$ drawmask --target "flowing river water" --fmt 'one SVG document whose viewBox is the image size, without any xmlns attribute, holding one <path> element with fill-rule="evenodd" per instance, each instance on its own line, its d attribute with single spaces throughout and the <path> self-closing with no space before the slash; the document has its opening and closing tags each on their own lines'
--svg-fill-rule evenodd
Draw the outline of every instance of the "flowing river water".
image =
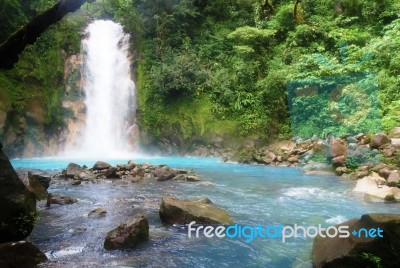
<svg viewBox="0 0 400 268">
<path fill-rule="evenodd" d="M 322 224 L 324 226 L 334 225 L 352 218 L 357 218 L 366 213 L 381 212 L 394 213 L 398 212 L 398 204 L 375 203 L 365 202 L 363 198 L 350 192 L 354 186 L 354 182 L 334 176 L 326 175 L 305 175 L 299 169 L 223 163 L 219 159 L 179 157 L 136 158 L 137 163 L 166 164 L 176 168 L 191 168 L 207 182 L 194 183 L 173 181 L 159 182 L 146 180 L 140 183 L 96 183 L 76 186 L 70 185 L 50 185 L 49 192 L 67 195 L 78 199 L 77 204 L 46 208 L 44 204 L 39 205 L 40 219 L 29 239 L 48 255 L 49 261 L 42 267 L 280 267 L 311 267 L 311 257 L 312 239 L 300 237 L 288 239 L 284 244 L 280 239 L 258 238 L 247 244 L 244 239 L 222 238 L 189 238 L 185 226 L 170 226 L 162 224 L 158 214 L 161 196 L 165 195 L 186 198 L 208 197 L 217 205 L 228 210 L 235 223 L 243 225 L 288 225 L 301 224 L 305 226 Z M 127 216 L 142 212 L 148 217 L 150 226 L 150 241 L 135 249 L 127 250 L 107 251 L 102 247 L 106 233 L 126 220 Z M 65 168 L 72 159 L 46 158 L 16 159 L 11 161 L 14 167 L 37 168 L 50 171 Z M 88 218 L 88 212 L 99 207 L 105 208 L 108 214 L 103 218 Z M 91 166 L 95 161 L 81 159 L 74 162 Z M 127 160 L 112 160 L 112 164 L 127 163 Z"/>
</svg>

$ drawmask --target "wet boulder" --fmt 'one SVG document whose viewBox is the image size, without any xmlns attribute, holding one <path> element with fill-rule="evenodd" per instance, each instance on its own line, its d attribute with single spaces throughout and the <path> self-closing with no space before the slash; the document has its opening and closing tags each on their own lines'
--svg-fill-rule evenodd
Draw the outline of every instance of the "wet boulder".
<svg viewBox="0 0 400 268">
<path fill-rule="evenodd" d="M 28 190 L 16 173 L 7 157 L 0 148 L 0 221 L 1 225 L 0 232 L 0 242 L 17 241 L 25 238 L 32 232 L 36 218 L 36 199 L 35 194 Z"/>
<path fill-rule="evenodd" d="M 47 258 L 44 253 L 43 253 L 35 246 L 31 243 L 26 241 L 20 241 L 18 242 L 11 242 L 0 244 L 0 267 L 5 268 L 12 268 L 17 267 L 32 268 L 36 267 L 40 263 L 47 260 Z"/>
<path fill-rule="evenodd" d="M 51 204 L 66 205 L 73 204 L 77 202 L 79 200 L 70 197 L 58 194 L 53 194 L 49 193 L 47 199 L 47 205 L 49 208 Z"/>
<path fill-rule="evenodd" d="M 328 268 L 339 267 L 343 268 L 364 267 L 400 267 L 400 259 L 398 255 L 400 251 L 400 214 L 365 214 L 359 219 L 352 219 L 340 224 L 335 227 L 344 226 L 349 226 L 349 232 L 357 231 L 353 234 L 352 232 L 348 238 L 340 238 L 337 236 L 333 238 L 324 238 L 317 236 L 314 240 L 312 252 L 312 257 L 313 267 L 318 268 Z M 376 231 L 372 235 L 366 236 L 364 231 L 359 231 L 363 228 L 370 231 L 373 227 Z M 379 260 L 379 266 L 374 261 Z"/>
<path fill-rule="evenodd" d="M 176 171 L 166 166 L 162 166 L 154 171 L 154 176 L 157 177 L 157 181 L 164 181 L 173 179 L 176 175 Z"/>
<path fill-rule="evenodd" d="M 35 195 L 37 200 L 42 200 L 46 199 L 48 194 L 47 190 L 43 185 L 43 184 L 38 181 L 35 176 L 30 176 L 28 175 L 29 186 L 28 189 L 32 191 Z"/>
<path fill-rule="evenodd" d="M 159 214 L 161 219 L 164 223 L 173 224 L 187 224 L 193 221 L 196 221 L 196 223 L 213 224 L 232 224 L 233 222 L 227 211 L 214 205 L 208 198 L 203 198 L 196 200 L 186 200 L 169 197 L 162 197 L 162 199 Z"/>
<path fill-rule="evenodd" d="M 98 161 L 94 164 L 93 169 L 94 170 L 103 170 L 108 169 L 112 166 L 110 164 L 102 161 Z"/>
<path fill-rule="evenodd" d="M 88 217 L 94 218 L 98 218 L 106 216 L 107 212 L 104 208 L 97 208 L 93 210 L 88 214 Z"/>
<path fill-rule="evenodd" d="M 128 248 L 133 248 L 149 239 L 149 226 L 148 221 L 143 215 L 139 214 L 140 215 L 130 216 L 127 221 L 107 233 L 104 243 L 104 248 L 107 250 L 112 250 Z"/>
<path fill-rule="evenodd" d="M 74 176 L 78 174 L 82 169 L 83 168 L 79 165 L 74 163 L 69 163 L 67 167 L 64 171 L 64 176 L 65 174 L 66 178 L 74 178 Z"/>
<path fill-rule="evenodd" d="M 33 178 L 37 181 L 46 189 L 48 189 L 50 185 L 51 179 L 51 175 L 45 172 L 37 170 L 31 170 L 33 171 L 28 171 L 28 178 Z"/>
<path fill-rule="evenodd" d="M 95 179 L 96 179 L 96 177 L 91 170 L 84 169 L 77 173 L 77 174 L 74 178 L 75 180 L 86 181 L 91 181 Z"/>
</svg>

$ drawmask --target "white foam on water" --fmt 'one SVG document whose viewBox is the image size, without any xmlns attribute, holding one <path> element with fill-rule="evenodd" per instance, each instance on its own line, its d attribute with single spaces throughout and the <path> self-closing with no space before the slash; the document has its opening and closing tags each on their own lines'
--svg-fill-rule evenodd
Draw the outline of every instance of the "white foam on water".
<svg viewBox="0 0 400 268">
<path fill-rule="evenodd" d="M 312 187 L 292 187 L 294 188 L 289 188 L 284 191 L 283 195 L 287 197 L 290 197 L 302 199 L 313 199 L 317 198 L 320 199 L 324 199 L 328 197 L 337 197 L 341 195 L 338 193 L 331 192 L 320 188 Z"/>
<path fill-rule="evenodd" d="M 72 255 L 77 254 L 82 252 L 84 247 L 80 246 L 72 246 L 60 250 L 58 251 L 49 251 L 45 253 L 46 257 L 49 259 L 55 259 L 63 257 L 68 255 Z"/>
<path fill-rule="evenodd" d="M 326 222 L 326 223 L 335 225 L 338 224 L 342 223 L 348 220 L 347 218 L 341 215 L 337 215 L 337 216 L 330 218 L 324 221 Z"/>
</svg>

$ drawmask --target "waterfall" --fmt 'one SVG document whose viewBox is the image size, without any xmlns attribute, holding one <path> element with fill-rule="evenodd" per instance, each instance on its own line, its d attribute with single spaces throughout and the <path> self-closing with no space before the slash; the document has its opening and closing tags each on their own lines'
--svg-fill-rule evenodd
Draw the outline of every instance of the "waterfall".
<svg viewBox="0 0 400 268">
<path fill-rule="evenodd" d="M 86 30 L 86 39 L 82 40 L 83 64 L 82 74 L 84 79 L 84 86 L 86 114 L 84 126 L 82 130 L 82 136 L 77 148 L 74 150 L 76 155 L 84 157 L 104 158 L 119 157 L 135 150 L 135 139 L 137 136 L 135 86 L 131 78 L 129 51 L 129 35 L 124 33 L 121 25 L 111 21 L 97 20 L 90 24 Z"/>
</svg>

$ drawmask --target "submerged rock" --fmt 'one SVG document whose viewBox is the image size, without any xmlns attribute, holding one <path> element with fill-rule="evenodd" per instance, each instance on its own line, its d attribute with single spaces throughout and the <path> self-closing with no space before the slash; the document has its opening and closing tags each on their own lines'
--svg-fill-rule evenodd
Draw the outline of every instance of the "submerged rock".
<svg viewBox="0 0 400 268">
<path fill-rule="evenodd" d="M 327 163 L 323 163 L 310 161 L 302 167 L 303 172 L 306 174 L 334 174 L 334 172 L 331 165 Z"/>
<path fill-rule="evenodd" d="M 340 238 L 337 236 L 333 238 L 324 238 L 317 236 L 314 240 L 312 254 L 312 260 L 314 268 L 329 268 L 338 267 L 342 268 L 365 267 L 400 267 L 400 259 L 398 255 L 400 251 L 400 241 L 399 237 L 400 231 L 400 214 L 368 214 L 362 216 L 361 219 L 352 219 L 336 226 L 349 226 L 350 233 L 354 230 L 359 233 L 352 234 L 347 238 Z M 380 233 L 383 237 L 378 236 L 378 232 L 374 232 L 375 237 L 366 237 L 364 232 L 360 232 L 361 227 L 367 230 L 379 228 L 384 231 Z M 375 262 L 372 260 L 379 261 L 379 265 Z"/>
<path fill-rule="evenodd" d="M 21 241 L 17 242 L 11 242 L 0 244 L 0 267 L 5 268 L 23 267 L 24 268 L 34 268 L 40 263 L 47 260 L 47 258 L 44 253 L 43 253 L 35 246 L 31 243 L 26 241 Z"/>
<path fill-rule="evenodd" d="M 104 248 L 108 250 L 112 250 L 126 248 L 133 248 L 149 239 L 149 226 L 148 221 L 143 215 L 139 214 L 134 216 L 129 217 L 127 221 L 116 228 L 108 232 L 104 244 Z"/>
<path fill-rule="evenodd" d="M 88 215 L 88 217 L 92 217 L 94 218 L 98 217 L 102 217 L 106 216 L 107 212 L 104 208 L 98 208 L 96 209 L 91 211 Z"/>
<path fill-rule="evenodd" d="M 185 200 L 169 197 L 162 197 L 162 200 L 159 213 L 161 220 L 166 223 L 171 224 L 187 224 L 193 221 L 196 221 L 196 223 L 213 224 L 232 224 L 233 222 L 229 215 L 227 211 L 214 205 L 208 198 L 204 198 L 196 200 Z"/>
<path fill-rule="evenodd" d="M 157 177 L 157 181 L 164 181 L 172 179 L 176 176 L 176 171 L 166 166 L 161 166 L 161 167 L 155 170 L 154 172 L 154 176 Z"/>
<path fill-rule="evenodd" d="M 53 194 L 49 193 L 47 199 L 47 205 L 49 208 L 51 204 L 65 205 L 72 204 L 76 203 L 78 200 L 70 197 L 58 194 Z"/>
<path fill-rule="evenodd" d="M 34 194 L 30 192 L 19 178 L 12 166 L 9 160 L 0 148 L 0 227 L 0 242 L 17 241 L 26 238 L 31 232 L 34 226 L 36 215 L 36 199 Z"/>
</svg>

